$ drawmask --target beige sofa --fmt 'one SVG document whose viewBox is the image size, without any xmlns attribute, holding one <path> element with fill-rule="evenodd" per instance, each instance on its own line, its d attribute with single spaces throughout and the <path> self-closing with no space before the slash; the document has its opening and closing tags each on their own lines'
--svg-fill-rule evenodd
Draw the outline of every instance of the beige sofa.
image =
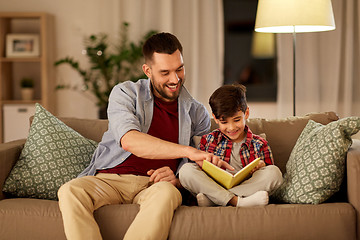
<svg viewBox="0 0 360 240">
<path fill-rule="evenodd" d="M 176 210 L 168 239 L 303 239 L 360 239 L 360 140 L 355 140 L 347 155 L 347 177 L 340 191 L 325 203 L 316 205 L 306 204 L 277 204 L 273 202 L 264 207 L 239 208 L 229 207 L 203 207 L 183 205 Z M 45 240 L 65 239 L 61 216 L 57 201 L 31 199 L 9 199 L 0 191 L 0 239 L 28 239 Z M 276 165 L 284 172 L 287 159 L 299 135 L 309 119 L 325 124 L 338 119 L 335 113 L 325 113 L 311 114 L 304 117 L 292 117 L 285 119 L 272 120 L 260 119 L 250 119 L 248 125 L 256 134 L 265 133 L 273 151 Z M 117 205 L 105 206 L 93 213 L 100 227 L 104 239 L 121 239 L 138 211 L 138 205 Z M 25 140 L 20 140 L 0 145 L 0 188 L 2 188 L 5 180 L 18 158 Z M 102 134 L 107 128 L 107 120 L 90 120 L 67 118 L 59 118 L 86 137 L 100 142 Z"/>
</svg>

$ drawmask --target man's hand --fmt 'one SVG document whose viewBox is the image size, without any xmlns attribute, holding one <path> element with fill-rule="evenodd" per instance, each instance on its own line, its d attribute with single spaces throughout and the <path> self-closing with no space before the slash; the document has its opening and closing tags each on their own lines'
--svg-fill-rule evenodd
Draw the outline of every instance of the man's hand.
<svg viewBox="0 0 360 240">
<path fill-rule="evenodd" d="M 154 170 L 152 169 L 147 172 L 147 173 L 150 177 L 149 181 L 154 183 L 162 181 L 167 181 L 173 184 L 174 186 L 179 188 L 181 186 L 179 181 L 175 176 L 174 172 L 167 166 Z"/>
<path fill-rule="evenodd" d="M 233 167 L 226 162 L 221 160 L 218 156 L 216 156 L 213 154 L 206 152 L 194 148 L 193 147 L 188 158 L 195 162 L 201 167 L 202 167 L 203 161 L 208 161 L 219 167 L 227 169 L 233 171 L 234 169 Z"/>
<path fill-rule="evenodd" d="M 257 166 L 252 169 L 251 174 L 252 174 L 259 169 L 266 166 L 265 162 L 262 160 L 260 160 Z"/>
</svg>

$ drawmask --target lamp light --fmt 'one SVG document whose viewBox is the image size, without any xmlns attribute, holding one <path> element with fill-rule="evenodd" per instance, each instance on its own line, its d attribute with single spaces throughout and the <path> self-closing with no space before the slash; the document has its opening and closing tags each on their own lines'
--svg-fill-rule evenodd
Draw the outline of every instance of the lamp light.
<svg viewBox="0 0 360 240">
<path fill-rule="evenodd" d="M 253 32 L 251 49 L 251 53 L 254 58 L 262 59 L 273 58 L 275 55 L 275 37 L 273 33 L 272 33 Z"/>
<path fill-rule="evenodd" d="M 259 0 L 257 10 L 255 26 L 255 32 L 274 33 L 292 33 L 293 39 L 293 115 L 296 115 L 295 105 L 296 73 L 296 33 L 329 31 L 335 29 L 335 24 L 332 7 L 331 0 Z"/>
</svg>

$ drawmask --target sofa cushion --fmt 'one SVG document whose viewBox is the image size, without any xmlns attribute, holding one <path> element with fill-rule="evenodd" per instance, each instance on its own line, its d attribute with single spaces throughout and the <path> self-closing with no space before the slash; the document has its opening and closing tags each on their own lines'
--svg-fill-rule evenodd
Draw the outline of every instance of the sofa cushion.
<svg viewBox="0 0 360 240">
<path fill-rule="evenodd" d="M 356 211 L 350 203 L 325 203 L 320 205 L 298 204 L 270 204 L 266 206 L 245 208 L 225 207 L 195 207 L 181 206 L 176 209 L 173 219 L 168 240 L 231 239 L 271 239 L 275 240 L 284 239 L 322 239 L 356 239 Z M 33 199 L 18 199 L 8 199 L 0 201 L 0 221 L 1 239 L 66 240 L 58 202 L 54 201 Z M 139 210 L 139 204 L 115 204 L 103 206 L 94 212 L 94 216 L 99 226 L 103 239 L 122 239 Z M 247 224 L 239 224 L 240 221 Z"/>
<path fill-rule="evenodd" d="M 83 119 L 68 117 L 58 117 L 58 119 L 65 123 L 68 126 L 75 130 L 83 136 L 89 139 L 93 140 L 97 142 L 100 142 L 103 136 L 104 132 L 106 132 L 108 128 L 108 120 L 106 119 Z"/>
<path fill-rule="evenodd" d="M 286 164 L 289 158 L 290 154 L 292 150 L 295 145 L 296 141 L 309 120 L 313 120 L 320 123 L 325 124 L 335 121 L 339 119 L 335 112 L 323 112 L 321 113 L 310 113 L 304 116 L 300 116 L 277 119 L 251 118 L 251 117 L 247 120 L 247 124 L 253 133 L 258 135 L 264 133 L 266 134 L 266 140 L 268 141 L 272 151 L 275 163 L 280 169 L 284 174 L 286 169 Z M 212 118 L 211 127 L 211 131 L 219 127 Z"/>
<path fill-rule="evenodd" d="M 184 240 L 215 239 L 253 239 L 280 240 L 289 239 L 293 240 L 348 239 L 355 239 L 356 231 L 356 212 L 350 203 L 325 203 L 320 205 L 298 204 L 270 204 L 266 206 L 256 207 L 242 207 L 238 208 L 229 206 L 225 207 L 196 207 L 180 206 L 176 211 L 172 223 L 168 239 Z"/>
<path fill-rule="evenodd" d="M 316 122 L 323 124 L 327 124 L 331 122 L 339 119 L 337 115 L 333 112 L 324 112 L 322 113 L 312 113 L 302 116 L 291 117 L 280 119 L 268 119 L 256 118 L 248 119 L 247 124 L 252 131 L 252 132 L 256 134 L 265 133 L 273 154 L 275 164 L 276 164 L 284 174 L 286 169 L 286 164 L 289 158 L 291 152 L 299 136 L 309 120 L 313 120 Z"/>
<path fill-rule="evenodd" d="M 86 138 L 93 140 L 97 142 L 100 142 L 105 131 L 107 131 L 108 127 L 108 120 L 106 119 L 87 119 L 68 117 L 62 117 L 58 116 L 57 118 L 68 126 L 76 131 Z M 34 116 L 30 117 L 30 126 L 33 120 L 33 117 Z M 91 131 L 88 130 L 91 129 Z"/>
<path fill-rule="evenodd" d="M 97 145 L 95 141 L 87 139 L 66 125 L 50 113 L 39 104 L 36 104 L 36 110 L 34 118 L 30 128 L 30 132 L 23 149 L 17 162 L 5 182 L 3 191 L 17 197 L 26 197 L 46 199 L 57 199 L 57 191 L 60 186 L 66 182 L 76 177 L 89 163 L 92 155 Z"/>
<path fill-rule="evenodd" d="M 352 141 L 351 136 L 360 130 L 360 117 L 349 117 L 324 125 L 310 120 L 302 132 L 291 154 L 286 166 L 286 172 L 284 176 L 284 182 L 274 195 L 278 200 L 290 203 L 306 203 L 317 204 L 326 200 L 336 192 L 339 191 L 344 175 L 345 163 L 345 158 L 347 151 L 351 145 Z"/>
</svg>

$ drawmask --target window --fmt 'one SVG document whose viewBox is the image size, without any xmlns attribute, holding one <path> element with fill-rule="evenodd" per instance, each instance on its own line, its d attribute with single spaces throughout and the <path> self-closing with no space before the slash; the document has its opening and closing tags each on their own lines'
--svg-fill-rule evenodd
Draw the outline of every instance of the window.
<svg viewBox="0 0 360 240">
<path fill-rule="evenodd" d="M 265 101 L 269 102 L 276 101 L 277 91 L 276 51 L 275 48 L 275 38 L 274 34 L 268 33 L 255 33 L 254 30 L 257 6 L 257 0 L 223 0 L 224 6 L 225 55 L 224 70 L 224 84 L 241 83 L 247 87 L 247 100 L 256 102 Z M 259 51 L 256 49 L 256 44 L 259 37 L 268 40 L 266 44 L 262 43 Z M 270 49 L 265 47 L 270 45 Z M 265 48 L 268 50 L 264 52 Z"/>
</svg>

